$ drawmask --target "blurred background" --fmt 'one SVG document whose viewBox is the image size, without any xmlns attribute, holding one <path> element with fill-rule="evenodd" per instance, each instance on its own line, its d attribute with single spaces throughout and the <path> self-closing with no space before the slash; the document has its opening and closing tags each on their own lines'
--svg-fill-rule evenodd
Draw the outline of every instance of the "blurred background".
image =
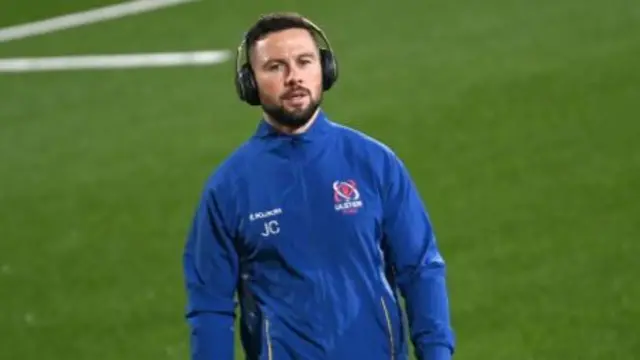
<svg viewBox="0 0 640 360">
<path fill-rule="evenodd" d="M 453 323 L 458 337 L 457 360 L 551 360 L 640 359 L 640 145 L 640 2 L 633 0 L 338 1 L 265 0 L 250 2 L 203 0 L 142 14 L 0 43 L 0 58 L 235 49 L 244 32 L 261 13 L 285 10 L 302 12 L 325 29 L 339 58 L 341 76 L 335 88 L 326 95 L 325 108 L 333 120 L 364 131 L 390 145 L 406 161 L 432 216 L 442 252 L 447 260 Z M 132 69 L 0 73 L 0 359 L 49 359 L 188 359 L 188 337 L 183 315 L 185 300 L 181 269 L 182 246 L 203 182 L 220 161 L 254 132 L 260 111 L 241 104 L 233 90 L 233 60 L 208 66 Z M 0 0 L 0 29 L 119 2 L 113 0 Z"/>
</svg>

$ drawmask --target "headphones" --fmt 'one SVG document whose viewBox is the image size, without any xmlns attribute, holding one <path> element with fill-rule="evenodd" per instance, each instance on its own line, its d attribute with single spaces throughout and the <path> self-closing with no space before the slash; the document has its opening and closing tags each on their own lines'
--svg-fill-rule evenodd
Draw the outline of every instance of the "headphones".
<svg viewBox="0 0 640 360">
<path fill-rule="evenodd" d="M 248 49 L 244 49 L 246 46 L 247 39 L 245 34 L 245 37 L 237 48 L 236 61 L 236 70 L 235 83 L 237 94 L 241 100 L 253 106 L 261 105 L 258 93 L 258 88 L 253 71 L 250 65 L 249 60 Z M 328 91 L 336 81 L 338 77 L 338 68 L 336 59 L 328 39 L 322 30 L 316 25 L 306 18 L 303 20 L 308 29 L 315 33 L 326 46 L 319 49 L 319 53 L 322 70 L 322 77 L 323 91 Z M 245 53 L 245 63 L 241 65 L 241 55 Z"/>
</svg>

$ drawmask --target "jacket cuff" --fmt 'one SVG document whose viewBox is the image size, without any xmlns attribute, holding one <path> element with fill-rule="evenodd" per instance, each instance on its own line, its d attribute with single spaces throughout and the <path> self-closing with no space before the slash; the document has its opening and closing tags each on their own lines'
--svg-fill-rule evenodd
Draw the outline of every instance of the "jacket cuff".
<svg viewBox="0 0 640 360">
<path fill-rule="evenodd" d="M 451 360 L 452 356 L 451 351 L 448 347 L 441 345 L 434 345 L 424 349 L 423 356 L 420 360 Z"/>
</svg>

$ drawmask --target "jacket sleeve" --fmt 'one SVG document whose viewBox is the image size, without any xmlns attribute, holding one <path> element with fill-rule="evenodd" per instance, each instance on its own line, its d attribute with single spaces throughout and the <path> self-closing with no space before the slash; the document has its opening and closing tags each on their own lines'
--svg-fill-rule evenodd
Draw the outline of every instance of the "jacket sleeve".
<svg viewBox="0 0 640 360">
<path fill-rule="evenodd" d="M 213 189 L 207 188 L 203 193 L 196 211 L 186 243 L 184 251 L 183 264 L 187 295 L 187 303 L 186 316 L 190 332 L 190 360 L 234 360 L 234 347 L 235 293 L 238 275 L 238 259 L 232 242 L 233 236 L 224 216 L 226 209 Z"/>
<path fill-rule="evenodd" d="M 387 180 L 384 190 L 384 214 L 383 227 L 393 270 L 394 269 L 396 282 L 405 301 L 411 335 L 417 359 L 422 360 L 450 360 L 454 351 L 454 335 L 450 323 L 449 305 L 445 277 L 445 263 L 438 249 L 431 222 L 417 189 L 403 163 L 393 155 L 386 172 Z"/>
</svg>

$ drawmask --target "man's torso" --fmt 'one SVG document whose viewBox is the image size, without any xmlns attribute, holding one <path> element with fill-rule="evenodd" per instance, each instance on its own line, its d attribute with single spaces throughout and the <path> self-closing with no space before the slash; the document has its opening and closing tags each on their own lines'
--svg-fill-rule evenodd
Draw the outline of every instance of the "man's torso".
<svg viewBox="0 0 640 360">
<path fill-rule="evenodd" d="M 382 226 L 383 219 L 382 188 L 385 150 L 362 135 L 341 127 L 336 127 L 310 141 L 281 138 L 250 140 L 251 153 L 241 160 L 244 170 L 235 175 L 235 205 L 237 220 L 236 245 L 241 264 L 240 298 L 242 307 L 245 347 L 269 359 L 307 358 L 312 359 L 340 359 L 366 355 L 373 359 L 402 359 L 398 353 L 404 351 L 404 336 L 398 304 L 385 275 Z"/>
</svg>

